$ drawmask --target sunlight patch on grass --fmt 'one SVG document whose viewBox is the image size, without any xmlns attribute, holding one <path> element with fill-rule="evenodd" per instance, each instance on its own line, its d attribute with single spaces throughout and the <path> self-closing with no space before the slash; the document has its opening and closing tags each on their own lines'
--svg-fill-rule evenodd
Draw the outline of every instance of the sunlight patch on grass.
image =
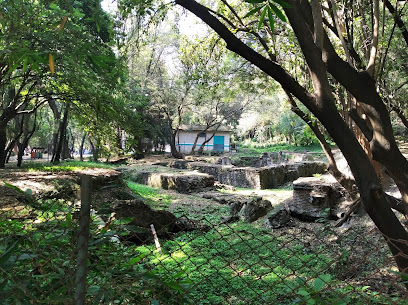
<svg viewBox="0 0 408 305">
<path fill-rule="evenodd" d="M 28 162 L 23 164 L 22 168 L 28 169 L 29 172 L 44 171 L 50 172 L 71 171 L 77 171 L 81 170 L 85 168 L 103 168 L 110 169 L 115 167 L 111 165 L 103 163 L 90 162 L 70 161 L 65 161 L 58 164 L 54 164 L 46 162 L 47 163 L 37 162 Z"/>
<path fill-rule="evenodd" d="M 125 181 L 127 185 L 134 193 L 139 195 L 145 199 L 146 199 L 147 203 L 155 208 L 163 208 L 168 207 L 174 202 L 174 198 L 170 195 L 161 193 L 159 189 L 144 185 L 140 184 L 127 180 L 125 180 Z"/>
</svg>

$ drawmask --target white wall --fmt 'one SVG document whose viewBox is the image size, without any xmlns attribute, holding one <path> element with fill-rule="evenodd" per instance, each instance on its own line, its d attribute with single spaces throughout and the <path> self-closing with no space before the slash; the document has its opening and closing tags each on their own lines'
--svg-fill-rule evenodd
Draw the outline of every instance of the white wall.
<svg viewBox="0 0 408 305">
<path fill-rule="evenodd" d="M 196 131 L 188 131 L 180 130 L 176 137 L 176 146 L 179 151 L 186 154 L 191 153 L 191 150 L 198 132 Z M 224 152 L 229 152 L 230 148 L 230 132 L 216 132 L 214 136 L 224 136 Z M 209 138 L 212 134 L 212 132 L 206 132 L 206 138 L 202 137 L 199 137 L 197 143 L 195 151 L 197 151 L 205 139 Z M 212 151 L 214 146 L 214 137 L 205 145 L 204 151 Z"/>
</svg>

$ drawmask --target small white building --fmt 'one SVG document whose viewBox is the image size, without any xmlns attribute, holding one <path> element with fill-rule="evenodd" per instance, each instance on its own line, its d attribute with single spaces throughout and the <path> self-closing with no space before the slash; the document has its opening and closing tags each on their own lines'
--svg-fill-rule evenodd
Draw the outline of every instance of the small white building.
<svg viewBox="0 0 408 305">
<path fill-rule="evenodd" d="M 203 142 L 208 139 L 213 135 L 215 136 L 206 143 L 204 147 L 204 151 L 209 151 L 230 152 L 230 139 L 231 131 L 228 127 L 220 126 L 218 130 L 214 133 L 216 127 L 205 130 L 205 126 L 199 125 L 181 125 L 176 136 L 176 146 L 178 151 L 185 154 L 189 154 L 190 153 L 197 135 L 198 134 L 198 138 L 195 150 L 196 152 L 198 150 Z"/>
</svg>

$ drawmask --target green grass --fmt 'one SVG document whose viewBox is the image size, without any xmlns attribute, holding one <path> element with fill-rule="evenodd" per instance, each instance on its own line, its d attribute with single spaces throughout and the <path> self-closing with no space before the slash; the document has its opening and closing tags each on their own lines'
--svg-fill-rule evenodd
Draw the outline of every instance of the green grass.
<svg viewBox="0 0 408 305">
<path fill-rule="evenodd" d="M 161 209 L 169 207 L 174 199 L 173 196 L 167 194 L 161 193 L 159 189 L 144 185 L 140 184 L 127 180 L 125 182 L 130 189 L 136 194 L 140 195 L 144 198 L 146 203 L 153 208 L 157 209 Z"/>
<path fill-rule="evenodd" d="M 35 171 L 45 171 L 49 172 L 70 171 L 76 171 L 81 170 L 87 168 L 104 168 L 109 169 L 117 167 L 113 165 L 104 163 L 90 162 L 85 162 L 75 161 L 64 161 L 58 164 L 54 164 L 47 162 L 27 162 L 23 164 L 21 168 L 30 171 L 28 172 Z"/>
<path fill-rule="evenodd" d="M 311 304 L 332 304 L 332 300 L 342 299 L 346 302 L 333 304 L 367 304 L 368 299 L 370 304 L 377 304 L 378 297 L 368 295 L 369 290 L 364 291 L 359 287 L 346 286 L 332 275 L 326 275 L 330 280 L 329 285 L 330 289 L 318 294 L 314 290 L 313 285 L 318 277 L 330 271 L 326 268 L 333 262 L 330 253 L 317 253 L 309 251 L 301 241 L 289 235 L 280 235 L 255 225 L 241 222 L 229 225 L 219 225 L 206 233 L 196 232 L 181 233 L 172 241 L 164 241 L 162 245 L 163 253 L 158 253 L 153 246 L 142 246 L 137 248 L 138 252 L 144 255 L 154 265 L 158 275 L 166 280 L 170 281 L 181 273 L 185 274 L 185 279 L 195 284 L 185 290 L 192 304 L 297 304 L 302 296 L 309 292 L 311 298 L 319 296 L 324 302 Z M 299 279 L 304 279 L 305 283 L 301 284 Z"/>
<path fill-rule="evenodd" d="M 255 154 L 259 154 L 265 152 L 277 152 L 281 151 L 298 152 L 308 152 L 323 153 L 323 151 L 320 145 L 321 144 L 314 144 L 307 146 L 298 146 L 287 144 L 276 144 L 272 145 L 268 145 L 262 146 L 264 145 L 254 146 L 241 146 L 239 149 L 238 154 L 249 155 Z"/>
</svg>

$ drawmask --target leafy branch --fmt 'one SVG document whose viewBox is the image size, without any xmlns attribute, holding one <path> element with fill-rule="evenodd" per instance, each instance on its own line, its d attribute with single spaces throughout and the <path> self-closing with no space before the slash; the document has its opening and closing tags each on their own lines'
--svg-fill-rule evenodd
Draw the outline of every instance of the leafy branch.
<svg viewBox="0 0 408 305">
<path fill-rule="evenodd" d="M 282 22 L 288 22 L 284 13 L 276 4 L 277 4 L 283 8 L 287 8 L 291 7 L 289 4 L 282 0 L 275 0 L 271 1 L 267 0 L 244 0 L 245 2 L 255 4 L 259 4 L 259 5 L 247 13 L 243 18 L 246 18 L 253 15 L 258 12 L 262 12 L 261 13 L 260 19 L 258 23 L 258 29 L 259 31 L 267 15 L 268 17 L 269 25 L 271 30 L 273 31 L 275 22 L 274 19 L 275 14 Z"/>
</svg>

